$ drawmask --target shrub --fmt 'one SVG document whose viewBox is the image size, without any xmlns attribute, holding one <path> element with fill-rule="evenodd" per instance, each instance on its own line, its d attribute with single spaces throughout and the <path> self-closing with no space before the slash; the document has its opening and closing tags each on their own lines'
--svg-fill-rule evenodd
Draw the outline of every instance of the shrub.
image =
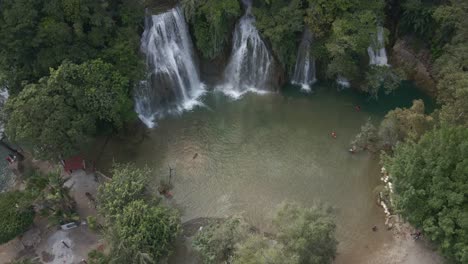
<svg viewBox="0 0 468 264">
<path fill-rule="evenodd" d="M 26 197 L 25 193 L 14 191 L 16 192 L 12 192 L 0 193 L 0 212 L 3 214 L 0 218 L 0 243 L 4 243 L 9 241 L 24 232 L 32 225 L 34 216 L 34 212 L 27 198 Z"/>
</svg>

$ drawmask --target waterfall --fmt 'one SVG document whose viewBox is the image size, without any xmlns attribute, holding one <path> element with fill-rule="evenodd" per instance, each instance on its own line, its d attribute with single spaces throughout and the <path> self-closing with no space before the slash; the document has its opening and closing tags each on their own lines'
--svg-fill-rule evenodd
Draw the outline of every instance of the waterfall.
<svg viewBox="0 0 468 264">
<path fill-rule="evenodd" d="M 310 31 L 306 28 L 303 34 L 302 40 L 299 48 L 297 58 L 291 83 L 296 85 L 300 85 L 302 90 L 307 92 L 311 92 L 311 85 L 316 82 L 315 61 L 310 52 L 312 41 L 312 35 Z"/>
<path fill-rule="evenodd" d="M 371 40 L 371 44 L 368 48 L 368 53 L 370 61 L 370 65 L 387 66 L 388 66 L 388 59 L 386 54 L 384 36 L 384 32 L 383 27 L 378 27 L 377 31 L 377 35 L 372 38 Z"/>
<path fill-rule="evenodd" d="M 9 97 L 9 93 L 7 88 L 5 87 L 1 88 L 0 89 L 0 110 L 3 109 L 4 106 L 6 102 Z M 4 131 L 4 126 L 3 122 L 0 121 L 0 136 Z"/>
<path fill-rule="evenodd" d="M 179 113 L 185 110 L 190 110 L 195 106 L 200 104 L 197 100 L 205 91 L 202 83 L 200 82 L 198 70 L 195 64 L 194 59 L 193 46 L 190 39 L 188 29 L 181 9 L 177 7 L 167 12 L 151 16 L 147 18 L 144 32 L 141 39 L 141 49 L 146 57 L 146 61 L 148 72 L 146 80 L 140 82 L 140 84 L 135 90 L 135 109 L 138 114 L 140 119 L 149 127 L 154 127 L 156 119 L 160 118 L 166 114 Z"/>
<path fill-rule="evenodd" d="M 336 80 L 337 86 L 338 84 L 339 89 L 346 89 L 350 87 L 351 85 L 349 81 L 349 80 L 342 76 L 338 76 Z"/>
<path fill-rule="evenodd" d="M 225 93 L 234 98 L 239 98 L 248 91 L 263 93 L 268 90 L 268 83 L 271 79 L 273 71 L 273 58 L 269 52 L 265 44 L 261 38 L 258 31 L 254 26 L 255 20 L 250 11 L 250 5 L 245 1 L 248 5 L 246 13 L 237 24 L 235 29 L 231 56 L 224 73 L 224 84 L 218 88 Z"/>
</svg>

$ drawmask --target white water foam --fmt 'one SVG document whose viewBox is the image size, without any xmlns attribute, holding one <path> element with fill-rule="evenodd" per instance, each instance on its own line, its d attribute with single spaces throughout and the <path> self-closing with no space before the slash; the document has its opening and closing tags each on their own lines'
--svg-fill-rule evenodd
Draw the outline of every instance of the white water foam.
<svg viewBox="0 0 468 264">
<path fill-rule="evenodd" d="M 224 74 L 224 83 L 216 88 L 229 96 L 235 99 L 242 97 L 246 92 L 253 92 L 261 94 L 268 92 L 269 87 L 268 83 L 271 79 L 273 72 L 273 58 L 269 52 L 265 44 L 261 38 L 258 31 L 254 26 L 255 20 L 253 16 L 250 12 L 250 4 L 245 14 L 236 25 L 233 42 L 232 54 Z"/>
<path fill-rule="evenodd" d="M 142 51 L 146 56 L 146 62 L 148 70 L 148 75 L 146 80 L 141 82 L 139 86 L 135 90 L 135 110 L 138 114 L 139 118 L 150 128 L 156 126 L 156 120 L 168 115 L 179 114 L 184 111 L 190 110 L 197 106 L 203 105 L 198 99 L 205 93 L 205 87 L 201 82 L 199 76 L 198 69 L 195 63 L 193 48 L 187 25 L 180 7 L 175 8 L 162 14 L 152 16 L 147 18 L 145 29 L 141 41 L 141 47 Z"/>
<path fill-rule="evenodd" d="M 315 61 L 310 52 L 311 47 L 313 38 L 312 37 L 312 33 L 306 28 L 304 31 L 301 43 L 299 47 L 297 58 L 291 83 L 297 85 L 301 86 L 301 91 L 307 92 L 311 92 L 311 87 L 316 81 L 316 76 Z"/>
</svg>

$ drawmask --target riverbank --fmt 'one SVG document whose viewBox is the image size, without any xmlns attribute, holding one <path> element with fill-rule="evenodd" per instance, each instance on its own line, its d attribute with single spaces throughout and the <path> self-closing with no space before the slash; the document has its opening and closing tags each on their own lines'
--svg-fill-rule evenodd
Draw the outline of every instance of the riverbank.
<svg viewBox="0 0 468 264">
<path fill-rule="evenodd" d="M 407 224 L 402 223 L 401 228 L 402 232 L 397 233 L 393 233 L 393 240 L 389 243 L 384 243 L 380 249 L 370 254 L 362 264 L 440 264 L 445 263 L 443 259 L 437 252 L 434 246 L 432 245 L 424 239 L 414 240 L 411 234 L 415 229 Z M 336 261 L 337 264 L 344 263 L 350 263 L 345 261 L 341 262 Z"/>
</svg>

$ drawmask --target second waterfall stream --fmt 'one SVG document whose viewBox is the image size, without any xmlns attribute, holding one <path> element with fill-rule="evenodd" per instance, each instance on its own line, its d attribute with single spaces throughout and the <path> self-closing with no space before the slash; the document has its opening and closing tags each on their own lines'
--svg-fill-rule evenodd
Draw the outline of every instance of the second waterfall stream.
<svg viewBox="0 0 468 264">
<path fill-rule="evenodd" d="M 247 92 L 265 92 L 269 90 L 270 85 L 268 85 L 271 80 L 273 73 L 274 60 L 267 47 L 261 38 L 258 31 L 255 27 L 255 19 L 251 12 L 251 3 L 243 2 L 247 6 L 245 15 L 240 20 L 236 26 L 234 34 L 232 52 L 227 67 L 224 72 L 224 80 L 220 88 L 224 93 L 234 98 L 238 98 Z"/>
<path fill-rule="evenodd" d="M 308 92 L 312 91 L 311 90 L 311 85 L 316 82 L 315 61 L 311 54 L 311 51 L 310 51 L 313 38 L 312 37 L 312 33 L 306 28 L 303 34 L 302 40 L 299 49 L 294 71 L 291 82 L 294 84 L 301 86 L 301 90 Z"/>
</svg>

